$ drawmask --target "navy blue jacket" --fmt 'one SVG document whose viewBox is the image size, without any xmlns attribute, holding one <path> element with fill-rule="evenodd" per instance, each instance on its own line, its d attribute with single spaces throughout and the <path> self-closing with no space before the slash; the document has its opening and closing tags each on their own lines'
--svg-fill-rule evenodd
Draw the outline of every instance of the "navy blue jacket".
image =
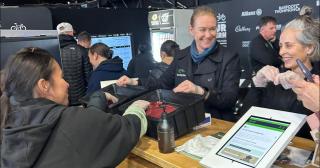
<svg viewBox="0 0 320 168">
<path fill-rule="evenodd" d="M 124 75 L 126 75 L 126 71 L 123 67 L 123 62 L 121 58 L 117 56 L 109 60 L 106 60 L 100 63 L 98 67 L 93 71 L 89 79 L 88 87 L 87 91 L 87 95 L 92 93 L 97 90 L 101 89 L 100 82 L 100 81 L 111 80 L 115 80 L 119 78 Z"/>
<path fill-rule="evenodd" d="M 193 62 L 190 51 L 190 46 L 177 53 L 173 61 L 168 68 L 159 79 L 144 81 L 143 79 L 139 80 L 140 84 L 147 86 L 150 90 L 158 88 L 167 89 L 172 89 L 179 85 L 182 81 L 188 80 L 206 89 L 210 94 L 208 98 L 205 102 L 205 107 L 206 111 L 211 113 L 213 117 L 230 121 L 234 121 L 235 117 L 233 113 L 233 108 L 237 99 L 239 86 L 240 74 L 241 73 L 239 59 L 238 55 L 229 51 L 224 47 L 219 44 L 218 45 L 217 49 L 211 54 L 206 57 L 203 61 L 198 64 Z"/>
</svg>

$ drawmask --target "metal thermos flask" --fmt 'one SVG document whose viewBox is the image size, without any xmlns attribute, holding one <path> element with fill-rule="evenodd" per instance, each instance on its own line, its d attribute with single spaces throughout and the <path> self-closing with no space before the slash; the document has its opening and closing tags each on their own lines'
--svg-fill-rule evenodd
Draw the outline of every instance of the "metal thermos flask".
<svg viewBox="0 0 320 168">
<path fill-rule="evenodd" d="M 165 112 L 163 112 L 161 116 L 160 122 L 159 122 L 157 126 L 158 144 L 159 149 L 161 153 L 170 153 L 174 151 L 175 145 L 174 133 L 174 129 L 170 124 L 167 119 L 167 113 Z"/>
</svg>

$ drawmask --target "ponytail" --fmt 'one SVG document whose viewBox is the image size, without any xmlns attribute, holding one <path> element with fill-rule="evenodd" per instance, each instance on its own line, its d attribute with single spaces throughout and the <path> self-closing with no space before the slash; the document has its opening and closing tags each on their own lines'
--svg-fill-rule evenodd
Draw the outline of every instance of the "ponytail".
<svg viewBox="0 0 320 168">
<path fill-rule="evenodd" d="M 0 132 L 0 140 L 2 141 L 3 132 L 1 131 L 4 129 L 5 125 L 9 110 L 10 106 L 9 105 L 9 98 L 6 93 L 7 92 L 3 92 L 0 98 L 0 113 L 1 119 L 0 124 L 1 122 L 0 129 L 1 127 Z"/>
</svg>

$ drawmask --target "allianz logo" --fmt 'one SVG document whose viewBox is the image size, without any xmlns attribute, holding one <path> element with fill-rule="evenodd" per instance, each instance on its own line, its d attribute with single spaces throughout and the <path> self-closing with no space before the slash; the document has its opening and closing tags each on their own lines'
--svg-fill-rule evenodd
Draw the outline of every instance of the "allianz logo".
<svg viewBox="0 0 320 168">
<path fill-rule="evenodd" d="M 235 32 L 250 32 L 251 30 L 252 29 L 244 26 L 239 25 L 235 27 Z"/>
<path fill-rule="evenodd" d="M 260 9 L 258 9 L 254 11 L 243 11 L 241 14 L 241 16 L 252 16 L 257 15 L 258 16 L 262 15 L 262 11 L 263 13 L 262 9 L 258 8 Z"/>
<path fill-rule="evenodd" d="M 275 14 L 286 13 L 292 12 L 296 12 L 300 11 L 300 4 L 289 4 L 291 5 L 287 5 L 279 6 L 278 9 L 274 10 Z"/>
</svg>

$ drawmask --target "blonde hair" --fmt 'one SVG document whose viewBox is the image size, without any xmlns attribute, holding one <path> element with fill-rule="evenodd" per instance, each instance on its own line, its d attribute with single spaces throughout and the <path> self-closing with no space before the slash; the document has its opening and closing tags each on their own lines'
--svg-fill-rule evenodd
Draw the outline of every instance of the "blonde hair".
<svg viewBox="0 0 320 168">
<path fill-rule="evenodd" d="M 200 6 L 196 8 L 195 8 L 191 17 L 190 21 L 190 25 L 193 26 L 195 21 L 195 19 L 197 16 L 204 15 L 210 15 L 214 17 L 216 20 L 216 15 L 215 11 L 211 8 L 207 6 Z"/>
</svg>

